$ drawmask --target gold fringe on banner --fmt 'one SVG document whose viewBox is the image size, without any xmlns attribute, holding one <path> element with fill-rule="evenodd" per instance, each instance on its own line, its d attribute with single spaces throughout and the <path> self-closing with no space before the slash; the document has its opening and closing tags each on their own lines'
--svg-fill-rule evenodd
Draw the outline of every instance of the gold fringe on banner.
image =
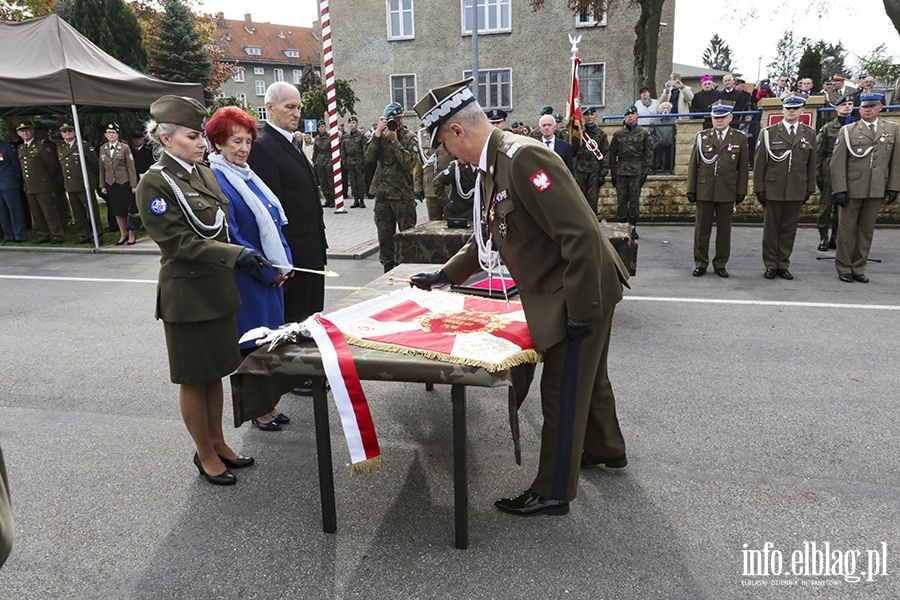
<svg viewBox="0 0 900 600">
<path fill-rule="evenodd" d="M 378 342 L 373 342 L 345 334 L 344 335 L 349 344 L 361 347 L 408 355 L 416 355 L 445 362 L 483 368 L 488 372 L 492 373 L 508 369 L 515 366 L 528 363 L 538 363 L 543 361 L 542 354 L 533 349 L 522 350 L 498 363 L 489 362 L 472 358 L 455 356 L 443 353 Z"/>
<path fill-rule="evenodd" d="M 374 472 L 383 469 L 383 459 L 381 455 L 371 458 L 351 465 L 351 475 L 362 475 Z"/>
</svg>

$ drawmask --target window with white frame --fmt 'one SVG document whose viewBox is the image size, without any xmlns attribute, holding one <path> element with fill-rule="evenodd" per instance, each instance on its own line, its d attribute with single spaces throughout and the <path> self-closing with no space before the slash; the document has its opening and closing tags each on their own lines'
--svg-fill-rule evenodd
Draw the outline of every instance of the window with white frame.
<svg viewBox="0 0 900 600">
<path fill-rule="evenodd" d="M 478 14 L 478 33 L 502 33 L 511 31 L 511 0 L 477 0 Z M 472 28 L 472 14 L 473 0 L 462 0 L 463 34 L 471 34 Z"/>
<path fill-rule="evenodd" d="M 283 73 L 283 69 L 279 68 L 275 68 L 274 70 L 273 68 L 274 74 L 274 81 L 279 82 L 285 81 L 284 80 Z"/>
<path fill-rule="evenodd" d="M 233 96 L 241 103 L 242 106 L 246 107 L 247 105 L 246 94 L 244 93 L 237 93 Z"/>
<path fill-rule="evenodd" d="M 262 67 L 255 67 L 254 70 L 254 74 L 257 75 L 263 75 L 264 73 L 264 68 Z"/>
<path fill-rule="evenodd" d="M 261 54 L 261 48 L 259 47 L 255 47 L 249 46 L 244 48 L 245 52 L 249 55 L 260 56 Z"/>
<path fill-rule="evenodd" d="M 512 108 L 511 95 L 511 69 L 495 69 L 491 70 L 478 70 L 478 101 L 484 109 L 499 108 L 508 109 Z M 463 79 L 472 76 L 472 71 L 464 71 Z"/>
<path fill-rule="evenodd" d="M 607 13 L 604 11 L 599 20 L 596 18 L 595 13 L 592 9 L 586 9 L 576 14 L 576 27 L 583 27 L 606 26 L 607 22 Z"/>
<path fill-rule="evenodd" d="M 293 58 L 299 58 L 300 54 L 299 50 L 293 49 L 288 49 L 283 51 L 286 57 Z"/>
<path fill-rule="evenodd" d="M 261 80 L 256 80 L 255 82 L 256 96 L 265 96 L 265 82 Z"/>
<path fill-rule="evenodd" d="M 578 71 L 579 81 L 579 89 L 583 106 L 591 105 L 600 106 L 605 106 L 605 63 L 582 63 L 579 67 Z"/>
<path fill-rule="evenodd" d="M 415 104 L 417 96 L 416 93 L 416 74 L 404 74 L 402 75 L 391 75 L 390 79 L 391 87 L 391 95 L 392 101 L 400 103 L 405 111 L 410 111 Z"/>
<path fill-rule="evenodd" d="M 296 86 L 296 84 L 300 84 L 302 77 L 302 69 L 293 69 L 293 82 Z"/>
<path fill-rule="evenodd" d="M 263 106 L 258 106 L 257 105 L 256 110 L 258 117 L 256 117 L 260 120 L 266 120 L 267 118 L 267 113 L 265 105 L 261 105 Z"/>
<path fill-rule="evenodd" d="M 394 40 L 403 39 L 413 39 L 414 37 L 413 0 L 386 0 L 387 16 L 388 39 Z"/>
<path fill-rule="evenodd" d="M 239 68 L 238 72 L 235 74 L 233 80 L 236 82 L 243 82 L 245 81 L 244 70 L 243 68 Z"/>
</svg>

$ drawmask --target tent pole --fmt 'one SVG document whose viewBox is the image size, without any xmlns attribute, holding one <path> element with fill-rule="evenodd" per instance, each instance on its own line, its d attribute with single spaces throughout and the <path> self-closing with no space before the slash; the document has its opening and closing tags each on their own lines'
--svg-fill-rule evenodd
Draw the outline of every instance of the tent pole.
<svg viewBox="0 0 900 600">
<path fill-rule="evenodd" d="M 86 191 L 87 203 L 87 209 L 90 216 L 95 252 L 100 247 L 98 234 L 99 228 L 98 223 L 99 215 L 94 215 L 93 206 L 96 195 L 95 190 L 91 189 L 87 172 L 87 161 L 83 154 L 85 150 L 81 134 L 76 104 L 71 105 L 76 136 L 76 142 L 82 156 L 80 162 L 84 186 Z"/>
</svg>

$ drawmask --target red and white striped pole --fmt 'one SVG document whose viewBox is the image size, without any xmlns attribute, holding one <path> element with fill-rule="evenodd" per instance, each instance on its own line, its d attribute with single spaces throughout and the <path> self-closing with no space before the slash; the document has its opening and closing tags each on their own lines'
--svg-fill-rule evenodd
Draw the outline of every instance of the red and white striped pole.
<svg viewBox="0 0 900 600">
<path fill-rule="evenodd" d="M 320 0 L 320 18 L 322 26 L 322 36 L 326 89 L 326 96 L 328 111 L 328 125 L 330 133 L 334 181 L 335 209 L 335 214 L 346 214 L 347 210 L 344 207 L 339 135 L 332 47 L 331 40 L 331 27 L 328 0 Z"/>
</svg>

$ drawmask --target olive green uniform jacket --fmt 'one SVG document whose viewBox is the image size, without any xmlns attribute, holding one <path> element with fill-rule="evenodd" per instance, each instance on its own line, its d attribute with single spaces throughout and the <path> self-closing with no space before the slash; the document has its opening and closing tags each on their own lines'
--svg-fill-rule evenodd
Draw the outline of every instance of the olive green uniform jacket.
<svg viewBox="0 0 900 600">
<path fill-rule="evenodd" d="M 584 320 L 595 319 L 612 310 L 622 297 L 622 287 L 628 278 L 627 270 L 600 227 L 563 161 L 557 155 L 535 140 L 495 129 L 488 142 L 487 163 L 493 176 L 482 176 L 484 213 L 482 217 L 507 268 L 517 284 L 531 335 L 537 350 L 541 351 L 566 338 L 566 317 Z M 444 265 L 443 270 L 455 283 L 461 283 L 479 269 L 477 246 L 473 236 L 461 250 Z"/>
<path fill-rule="evenodd" d="M 625 126 L 621 127 L 614 133 L 610 143 L 608 155 L 609 163 L 609 170 L 612 176 L 644 176 L 649 175 L 653 160 L 653 146 L 651 138 L 646 129 L 638 125 L 631 131 Z"/>
<path fill-rule="evenodd" d="M 197 165 L 203 182 L 192 176 L 176 161 L 164 152 L 160 158 L 141 179 L 137 192 L 138 209 L 147 232 L 158 245 L 161 253 L 155 318 L 170 322 L 202 322 L 226 317 L 237 313 L 241 303 L 233 271 L 237 258 L 243 247 L 229 242 L 226 227 L 211 239 L 205 239 L 196 233 L 191 226 L 169 183 L 163 179 L 161 172 L 165 172 L 176 184 L 196 217 L 205 225 L 213 225 L 218 210 L 223 211 L 227 224 L 228 200 L 221 192 L 215 174 L 205 166 Z"/>
<path fill-rule="evenodd" d="M 888 190 L 900 192 L 900 131 L 900 125 L 882 118 L 878 119 L 876 132 L 872 132 L 864 121 L 858 121 L 841 129 L 830 161 L 832 181 L 832 194 L 846 192 L 849 198 L 883 198 Z M 856 154 L 862 154 L 869 147 L 873 148 L 867 156 L 858 158 L 849 154 L 847 143 L 849 137 L 850 147 Z"/>
<path fill-rule="evenodd" d="M 114 155 L 110 156 L 109 142 L 103 144 L 99 152 L 99 180 L 101 188 L 114 183 L 128 184 L 132 187 L 137 187 L 138 179 L 130 147 L 122 141 L 117 141 Z"/>
<path fill-rule="evenodd" d="M 698 202 L 735 202 L 737 194 L 746 196 L 749 182 L 749 154 L 747 138 L 744 134 L 728 126 L 725 131 L 725 138 L 720 142 L 714 129 L 703 130 L 694 141 L 691 152 L 687 178 L 687 193 L 696 193 Z M 709 161 L 716 157 L 715 161 L 709 164 L 701 158 L 700 153 Z"/>
<path fill-rule="evenodd" d="M 802 123 L 797 123 L 797 130 L 792 141 L 784 121 L 763 129 L 760 135 L 755 152 L 754 165 L 754 193 L 765 192 L 766 201 L 803 201 L 807 194 L 815 193 L 816 159 L 816 133 L 814 129 Z M 791 151 L 790 157 L 779 161 L 773 159 L 767 150 L 763 132 L 768 132 L 769 146 L 772 154 L 777 158 L 784 156 L 786 152 Z"/>
<path fill-rule="evenodd" d="M 70 147 L 65 141 L 57 145 L 57 154 L 62 172 L 64 187 L 67 192 L 85 192 L 84 183 L 81 167 L 82 156 L 85 161 L 89 184 L 91 190 L 97 189 L 97 175 L 99 167 L 99 158 L 84 141 L 80 151 L 76 140 Z"/>
<path fill-rule="evenodd" d="M 47 140 L 41 142 L 33 140 L 27 148 L 25 143 L 18 146 L 18 154 L 22 170 L 22 175 L 24 183 L 25 194 L 57 193 L 57 178 L 60 168 L 55 144 Z"/>
</svg>

